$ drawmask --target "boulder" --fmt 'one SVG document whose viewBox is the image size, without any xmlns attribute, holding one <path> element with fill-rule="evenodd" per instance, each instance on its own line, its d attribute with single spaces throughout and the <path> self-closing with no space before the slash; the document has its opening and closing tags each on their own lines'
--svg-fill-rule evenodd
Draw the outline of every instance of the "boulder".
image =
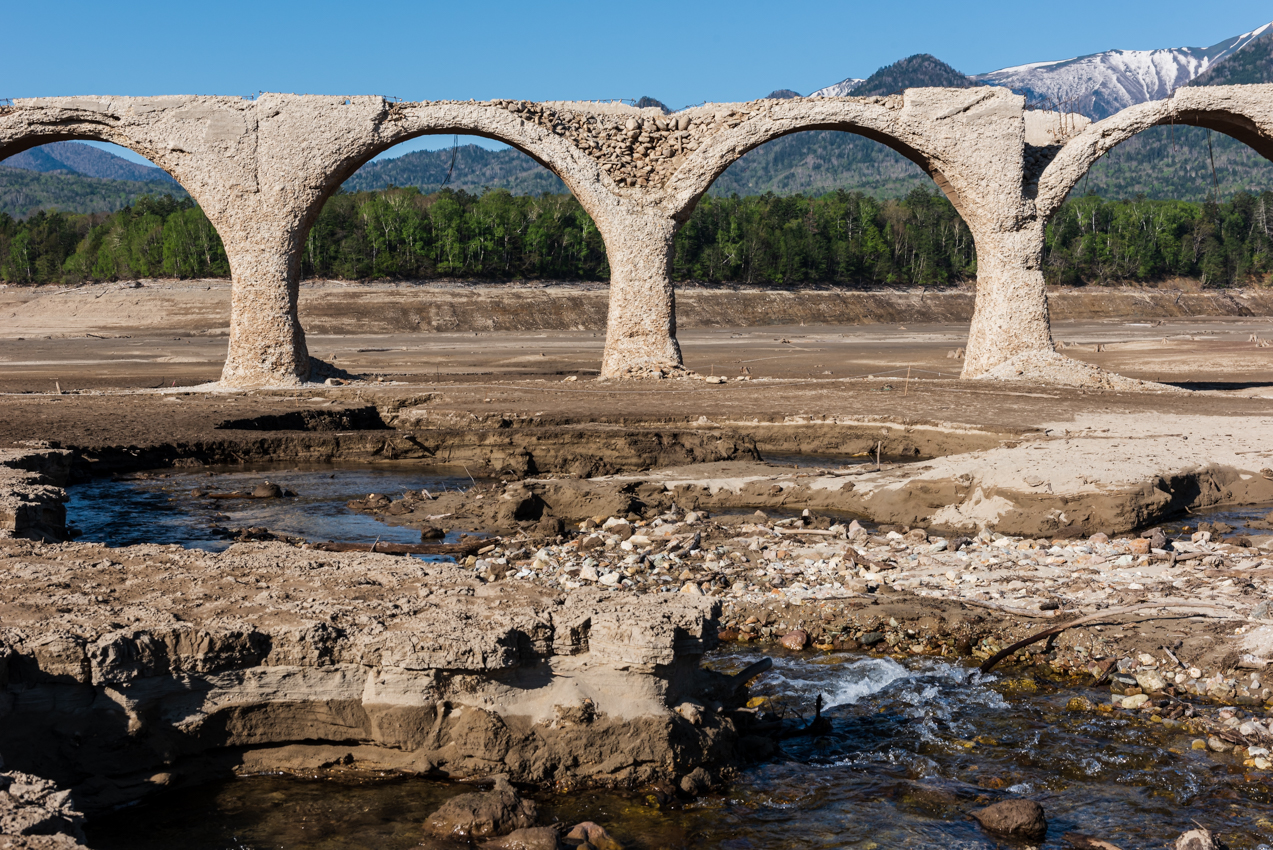
<svg viewBox="0 0 1273 850">
<path fill-rule="evenodd" d="M 259 499 L 266 499 L 281 498 L 284 493 L 283 488 L 276 484 L 267 481 L 260 484 L 255 487 L 251 494 L 252 498 Z"/>
<path fill-rule="evenodd" d="M 1044 810 L 1037 802 L 1021 799 L 1004 801 L 973 812 L 972 817 L 976 819 L 984 830 L 998 836 L 1021 840 L 1035 841 L 1042 840 L 1046 836 L 1047 826 Z"/>
<path fill-rule="evenodd" d="M 809 644 L 809 636 L 807 632 L 803 630 L 795 630 L 785 635 L 780 639 L 780 643 L 786 648 L 795 651 L 803 650 Z"/>
<path fill-rule="evenodd" d="M 681 790 L 687 794 L 695 797 L 700 796 L 710 790 L 711 784 L 710 774 L 703 767 L 698 767 L 681 778 L 680 783 Z"/>
<path fill-rule="evenodd" d="M 488 850 L 557 850 L 561 847 L 558 830 L 552 827 L 532 827 L 515 830 L 507 835 L 487 841 L 479 846 Z"/>
<path fill-rule="evenodd" d="M 515 830 L 532 827 L 538 815 L 534 802 L 522 799 L 509 782 L 501 777 L 496 779 L 493 791 L 461 794 L 447 801 L 426 820 L 425 829 L 434 836 L 466 839 L 505 835 Z"/>
<path fill-rule="evenodd" d="M 567 842 L 579 842 L 590 845 L 597 850 L 622 850 L 622 846 L 614 839 L 608 833 L 602 826 L 590 821 L 585 821 L 575 826 L 566 836 Z"/>
<path fill-rule="evenodd" d="M 1204 828 L 1200 828 L 1183 833 L 1177 840 L 1174 846 L 1175 850 L 1222 850 L 1223 845 L 1218 842 L 1210 831 Z"/>
</svg>

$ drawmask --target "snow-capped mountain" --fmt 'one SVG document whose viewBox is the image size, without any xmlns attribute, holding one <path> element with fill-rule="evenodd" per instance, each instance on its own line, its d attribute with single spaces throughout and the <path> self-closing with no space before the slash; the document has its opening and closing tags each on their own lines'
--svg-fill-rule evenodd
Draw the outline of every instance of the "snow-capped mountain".
<svg viewBox="0 0 1273 850">
<path fill-rule="evenodd" d="M 1208 69 L 1254 41 L 1273 32 L 1273 22 L 1252 31 L 1205 48 L 1188 47 L 1151 50 L 1114 50 L 1065 60 L 1034 63 L 1006 68 L 972 77 L 978 83 L 1005 86 L 1025 95 L 1029 101 L 1069 103 L 1070 108 L 1099 119 L 1135 104 L 1165 98 Z"/>
<path fill-rule="evenodd" d="M 830 86 L 823 88 L 812 93 L 809 97 L 842 97 L 849 96 L 854 88 L 864 82 L 864 79 L 854 78 L 849 78 Z"/>
</svg>

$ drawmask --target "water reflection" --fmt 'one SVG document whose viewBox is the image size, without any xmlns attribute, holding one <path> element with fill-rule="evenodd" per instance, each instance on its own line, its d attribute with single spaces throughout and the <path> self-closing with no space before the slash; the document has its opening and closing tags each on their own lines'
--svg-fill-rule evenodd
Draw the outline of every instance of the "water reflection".
<svg viewBox="0 0 1273 850">
<path fill-rule="evenodd" d="M 232 545 L 226 530 L 256 527 L 313 541 L 420 543 L 420 533 L 416 529 L 393 526 L 345 507 L 348 501 L 376 493 L 397 497 L 407 490 L 436 492 L 465 489 L 474 483 L 466 474 L 408 464 L 390 464 L 371 466 L 323 466 L 169 473 L 98 480 L 68 487 L 68 523 L 82 533 L 81 539 L 119 546 L 145 543 L 172 544 L 218 552 Z M 295 498 L 265 499 L 209 499 L 207 493 L 247 492 L 267 480 L 296 493 Z M 458 531 L 449 534 L 446 543 L 458 540 Z"/>
</svg>

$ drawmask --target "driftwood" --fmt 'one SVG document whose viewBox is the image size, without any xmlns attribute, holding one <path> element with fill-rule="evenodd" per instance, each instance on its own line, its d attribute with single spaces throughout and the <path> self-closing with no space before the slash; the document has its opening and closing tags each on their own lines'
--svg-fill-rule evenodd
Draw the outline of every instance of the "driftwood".
<svg viewBox="0 0 1273 850">
<path fill-rule="evenodd" d="M 772 658 L 764 657 L 745 668 L 732 676 L 732 682 L 731 691 L 735 692 L 739 690 L 753 679 L 772 668 L 773 664 Z"/>
<path fill-rule="evenodd" d="M 460 542 L 451 544 L 428 543 L 412 544 L 400 544 L 375 542 L 371 544 L 343 542 L 310 543 L 310 549 L 332 552 L 370 552 L 395 555 L 441 555 L 464 556 L 474 554 L 479 550 L 496 542 L 495 538 L 466 538 Z"/>
<path fill-rule="evenodd" d="M 1073 832 L 1063 834 L 1063 839 L 1074 850 L 1120 850 L 1120 848 L 1108 842 L 1086 835 Z"/>
<path fill-rule="evenodd" d="M 1149 608 L 1174 608 L 1195 609 L 1196 614 L 1186 614 L 1182 616 L 1215 616 L 1214 612 L 1219 612 L 1230 617 L 1240 617 L 1232 611 L 1221 606 L 1177 600 L 1164 600 L 1105 610 L 1045 629 L 1019 641 L 1001 650 L 986 660 L 979 668 L 982 673 L 988 673 L 1002 660 L 1020 649 L 1074 627 L 1102 621 L 1110 617 L 1136 612 Z M 1162 615 L 1140 617 L 1140 620 L 1159 619 L 1166 618 Z M 1169 616 L 1178 617 L 1182 614 L 1173 614 Z"/>
</svg>

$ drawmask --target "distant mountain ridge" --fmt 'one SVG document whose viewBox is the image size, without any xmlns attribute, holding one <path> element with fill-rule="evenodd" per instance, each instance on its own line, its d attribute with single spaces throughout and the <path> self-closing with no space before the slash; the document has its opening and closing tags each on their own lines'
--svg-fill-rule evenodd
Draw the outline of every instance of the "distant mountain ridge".
<svg viewBox="0 0 1273 850">
<path fill-rule="evenodd" d="M 57 142 L 24 151 L 0 162 L 3 167 L 47 173 L 65 171 L 92 178 L 146 182 L 176 183 L 167 173 L 158 167 L 132 162 L 100 148 L 79 142 Z"/>
<path fill-rule="evenodd" d="M 142 195 L 170 194 L 180 198 L 188 194 L 175 181 L 161 182 L 153 180 L 135 181 L 89 177 L 64 170 L 42 171 L 6 167 L 8 161 L 0 162 L 0 212 L 21 219 L 41 210 L 55 209 L 70 213 L 96 213 L 113 212 L 131 204 Z"/>
<path fill-rule="evenodd" d="M 911 87 L 937 87 L 964 88 L 975 85 L 971 78 L 929 54 L 916 54 L 881 68 L 864 80 L 846 80 L 813 93 L 812 97 L 853 96 L 886 96 Z"/>
<path fill-rule="evenodd" d="M 1099 120 L 1136 104 L 1169 97 L 1174 91 L 1210 70 L 1219 66 L 1251 44 L 1273 33 L 1273 22 L 1205 48 L 1187 47 L 1150 50 L 1112 50 L 1065 60 L 1033 63 L 1006 68 L 972 77 L 975 83 L 1006 86 L 1036 102 L 1069 103 L 1074 110 Z"/>
</svg>

